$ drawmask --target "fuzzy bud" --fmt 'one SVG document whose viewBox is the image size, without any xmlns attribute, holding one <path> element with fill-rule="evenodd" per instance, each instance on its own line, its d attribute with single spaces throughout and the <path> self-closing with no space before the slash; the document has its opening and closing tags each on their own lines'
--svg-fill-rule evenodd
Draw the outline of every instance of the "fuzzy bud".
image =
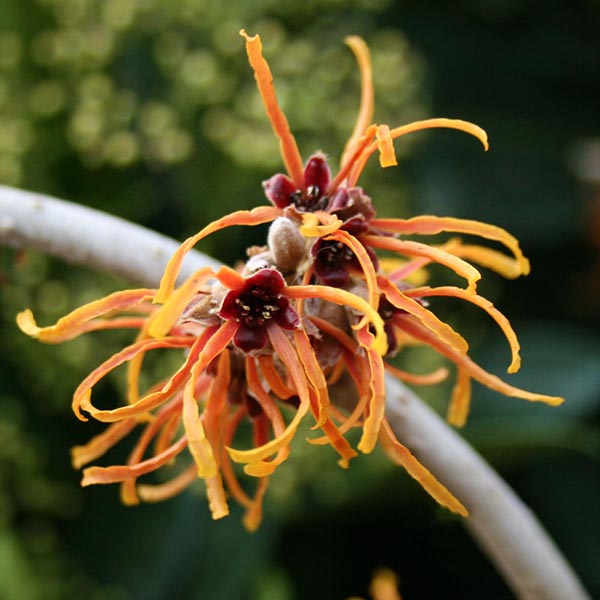
<svg viewBox="0 0 600 600">
<path fill-rule="evenodd" d="M 305 239 L 299 231 L 297 225 L 291 220 L 286 217 L 279 217 L 271 224 L 268 235 L 268 246 L 273 256 L 275 264 L 282 273 L 290 273 L 296 270 L 301 262 L 306 258 L 306 243 Z"/>
</svg>

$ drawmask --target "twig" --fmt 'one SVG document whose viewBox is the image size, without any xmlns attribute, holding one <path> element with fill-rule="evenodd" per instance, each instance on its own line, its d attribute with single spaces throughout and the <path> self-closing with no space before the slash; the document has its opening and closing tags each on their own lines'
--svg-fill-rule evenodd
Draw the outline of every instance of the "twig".
<svg viewBox="0 0 600 600">
<path fill-rule="evenodd" d="M 179 245 L 177 241 L 117 217 L 92 209 L 39 194 L 20 190 L 0 185 L 0 244 L 21 248 L 35 249 L 62 259 L 70 263 L 83 265 L 119 276 L 144 285 L 156 285 L 170 257 Z M 182 277 L 189 275 L 200 264 L 218 268 L 219 262 L 196 251 L 186 261 L 182 270 Z"/>
<path fill-rule="evenodd" d="M 467 528 L 490 558 L 518 598 L 525 600 L 585 600 L 589 597 L 569 565 L 532 513 L 483 459 L 412 392 L 392 378 L 387 383 L 387 416 L 398 438 L 417 455 L 420 461 L 468 507 L 470 515 L 466 520 Z M 0 186 L 0 244 L 21 248 L 32 248 L 75 263 L 116 274 L 145 285 L 157 285 L 168 258 L 179 244 L 174 240 L 104 213 L 38 194 Z M 194 250 L 189 254 L 182 270 L 182 276 L 186 276 L 202 266 L 218 267 L 218 262 Z"/>
</svg>

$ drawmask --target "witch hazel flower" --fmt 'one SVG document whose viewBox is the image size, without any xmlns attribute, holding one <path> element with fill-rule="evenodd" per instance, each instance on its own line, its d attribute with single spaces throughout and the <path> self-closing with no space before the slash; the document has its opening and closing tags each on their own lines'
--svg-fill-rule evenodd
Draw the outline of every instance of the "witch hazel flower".
<svg viewBox="0 0 600 600">
<path fill-rule="evenodd" d="M 451 424 L 463 425 L 468 415 L 472 379 L 508 396 L 555 405 L 563 399 L 518 389 L 480 367 L 469 357 L 467 341 L 429 308 L 429 298 L 452 296 L 483 309 L 499 325 L 511 349 L 510 373 L 520 368 L 519 343 L 507 318 L 476 290 L 481 274 L 472 262 L 510 278 L 529 273 L 529 265 L 516 239 L 503 229 L 477 221 L 425 215 L 406 219 L 377 218 L 372 200 L 357 183 L 369 157 L 378 152 L 381 167 L 397 164 L 392 140 L 414 131 L 444 126 L 474 135 L 487 149 L 487 135 L 477 125 L 454 119 L 430 119 L 395 128 L 372 123 L 374 99 L 368 48 L 359 37 L 346 39 L 356 56 L 362 76 L 361 102 L 356 124 L 342 155 L 339 171 L 333 176 L 326 157 L 317 151 L 304 163 L 286 118 L 277 102 L 271 71 L 262 54 L 260 38 L 242 33 L 258 87 L 281 150 L 285 170 L 262 184 L 270 204 L 229 214 L 206 225 L 180 245 L 167 265 L 158 289 L 123 290 L 81 307 L 49 327 L 39 327 L 29 309 L 19 314 L 16 322 L 25 333 L 47 343 L 59 343 L 99 330 L 128 329 L 136 333 L 133 342 L 103 362 L 80 383 L 71 404 L 78 419 L 106 422 L 106 429 L 87 443 L 72 449 L 73 466 L 84 467 L 82 485 L 119 483 L 123 503 L 155 502 L 174 496 L 199 479 L 204 482 L 210 511 L 214 519 L 227 516 L 231 498 L 245 508 L 244 525 L 254 531 L 262 520 L 262 503 L 271 476 L 287 459 L 301 422 L 308 421 L 313 429 L 309 443 L 331 446 L 344 469 L 359 452 L 370 453 L 379 443 L 391 460 L 405 468 L 435 500 L 458 514 L 468 515 L 467 508 L 397 439 L 385 416 L 386 373 L 411 385 L 437 385 L 450 374 L 446 367 L 424 374 L 401 371 L 389 361 L 407 345 L 424 344 L 456 366 L 456 380 L 448 414 Z M 271 223 L 266 247 L 249 250 L 249 258 L 240 268 L 200 269 L 178 286 L 177 281 L 185 255 L 204 238 L 226 227 L 257 225 Z M 94 389 L 109 373 L 124 368 L 127 386 L 126 399 L 115 408 L 96 407 Z M 177 353 L 181 363 L 168 377 L 142 387 L 147 356 L 157 351 Z M 465 287 L 414 283 L 432 263 L 444 266 L 465 279 Z M 427 244 L 409 239 L 412 235 L 431 236 L 445 232 L 478 236 L 503 245 L 510 254 L 454 238 L 442 243 Z M 124 465 L 89 466 L 136 432 L 138 437 Z M 360 433 L 355 449 L 347 435 L 356 430 Z M 148 475 L 160 470 L 161 482 L 145 480 Z"/>
</svg>

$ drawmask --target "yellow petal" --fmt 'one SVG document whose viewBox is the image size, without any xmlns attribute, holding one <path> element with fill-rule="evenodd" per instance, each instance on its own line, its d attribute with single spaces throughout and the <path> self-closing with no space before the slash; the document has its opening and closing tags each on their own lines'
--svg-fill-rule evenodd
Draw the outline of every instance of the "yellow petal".
<svg viewBox="0 0 600 600">
<path fill-rule="evenodd" d="M 473 220 L 425 215 L 407 219 L 374 219 L 371 223 L 373 227 L 389 232 L 407 235 L 417 234 L 422 235 L 434 235 L 444 232 L 462 233 L 481 237 L 501 243 L 512 252 L 518 264 L 521 274 L 525 275 L 529 273 L 530 268 L 529 263 L 522 252 L 517 239 L 501 227 Z M 487 258 L 487 266 L 493 267 L 494 254 L 490 253 L 487 256 L 480 254 L 484 263 Z M 450 246 L 447 251 L 452 252 Z M 456 251 L 460 253 L 460 248 Z M 504 268 L 503 264 L 500 268 Z"/>
<path fill-rule="evenodd" d="M 302 214 L 302 224 L 299 229 L 300 233 L 305 237 L 311 238 L 314 237 L 322 237 L 338 230 L 343 223 L 337 216 L 321 211 L 317 211 L 315 212 Z"/>
<path fill-rule="evenodd" d="M 206 267 L 197 271 L 185 281 L 151 317 L 148 329 L 148 336 L 156 338 L 162 338 L 167 334 L 175 323 L 191 300 L 203 284 L 214 274 L 211 268 Z"/>
<path fill-rule="evenodd" d="M 376 135 L 379 153 L 379 163 L 382 168 L 386 168 L 392 166 L 396 166 L 398 163 L 396 157 L 392 139 L 389 126 L 385 125 L 380 125 L 377 129 Z"/>
</svg>

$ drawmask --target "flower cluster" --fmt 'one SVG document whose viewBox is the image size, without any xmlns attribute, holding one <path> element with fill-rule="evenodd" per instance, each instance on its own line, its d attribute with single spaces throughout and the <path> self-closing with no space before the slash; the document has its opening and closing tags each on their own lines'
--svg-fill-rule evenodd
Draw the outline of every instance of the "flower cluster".
<svg viewBox="0 0 600 600">
<path fill-rule="evenodd" d="M 318 152 L 304 162 L 275 94 L 270 69 L 262 54 L 260 38 L 242 33 L 260 93 L 280 146 L 286 174 L 276 174 L 263 184 L 269 204 L 223 216 L 183 242 L 170 260 L 158 289 L 140 289 L 118 292 L 76 310 L 52 326 L 39 329 L 30 311 L 23 311 L 16 320 L 24 332 L 45 342 L 56 343 L 99 329 L 132 328 L 138 331 L 136 341 L 105 361 L 80 384 L 73 397 L 73 409 L 78 418 L 109 422 L 108 428 L 85 445 L 73 448 L 73 463 L 78 468 L 96 460 L 138 427 L 142 430 L 125 465 L 85 468 L 82 485 L 120 483 L 122 500 L 129 504 L 172 497 L 198 478 L 204 479 L 213 518 L 228 515 L 228 495 L 246 508 L 245 525 L 254 530 L 260 522 L 268 478 L 289 455 L 290 444 L 301 422 L 308 418 L 319 434 L 309 442 L 332 445 L 343 468 L 359 452 L 370 453 L 378 442 L 393 461 L 405 467 L 439 503 L 464 516 L 468 511 L 396 438 L 385 417 L 385 373 L 414 385 L 434 385 L 449 376 L 446 368 L 425 375 L 401 371 L 387 361 L 408 344 L 425 344 L 456 365 L 456 381 L 449 408 L 449 422 L 461 426 L 468 416 L 472 379 L 505 395 L 556 405 L 563 399 L 519 390 L 481 368 L 469 357 L 466 339 L 430 311 L 427 298 L 445 296 L 459 298 L 482 308 L 496 322 L 508 340 L 512 354 L 509 373 L 520 368 L 519 344 L 509 322 L 489 301 L 477 294 L 478 264 L 509 278 L 527 274 L 530 267 L 515 238 L 499 227 L 451 217 L 420 216 L 408 219 L 378 219 L 370 197 L 356 184 L 370 155 L 378 152 L 381 167 L 397 164 L 392 140 L 410 132 L 437 127 L 457 129 L 477 137 L 487 149 L 486 132 L 471 123 L 448 119 L 431 119 L 392 129 L 371 123 L 374 103 L 368 48 L 359 37 L 347 39 L 362 71 L 362 97 L 356 126 L 342 154 L 339 171 L 333 176 L 326 157 Z M 250 251 L 248 261 L 240 268 L 200 269 L 178 287 L 176 283 L 185 254 L 206 236 L 225 227 L 258 225 L 271 222 L 267 246 Z M 123 364 L 127 370 L 128 395 L 126 404 L 109 410 L 96 407 L 92 401 L 93 387 L 110 372 Z M 168 378 L 140 391 L 140 375 L 146 354 L 158 349 L 171 349 L 183 356 L 181 366 Z M 417 285 L 408 282 L 431 263 L 447 267 L 465 280 L 465 287 Z M 439 245 L 405 239 L 413 235 L 434 235 L 444 232 L 473 235 L 502 244 L 510 254 L 454 238 Z M 138 483 L 139 478 L 168 465 L 177 474 L 159 483 Z M 251 494 L 236 465 L 258 482 Z M 355 451 L 345 435 L 358 427 L 360 438 Z M 251 425 L 252 441 L 250 448 L 240 425 Z M 395 259 L 377 257 L 381 250 L 394 255 Z"/>
</svg>

